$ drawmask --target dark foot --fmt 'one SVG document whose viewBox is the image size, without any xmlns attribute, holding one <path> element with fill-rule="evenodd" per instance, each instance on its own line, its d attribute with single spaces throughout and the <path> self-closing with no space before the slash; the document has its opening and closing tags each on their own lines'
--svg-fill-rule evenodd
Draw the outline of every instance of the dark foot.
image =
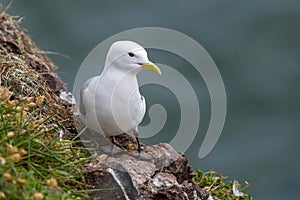
<svg viewBox="0 0 300 200">
<path fill-rule="evenodd" d="M 142 159 L 141 158 L 141 147 L 138 137 L 137 136 L 135 137 L 138 145 L 138 155 L 139 153 L 138 160 Z"/>
</svg>

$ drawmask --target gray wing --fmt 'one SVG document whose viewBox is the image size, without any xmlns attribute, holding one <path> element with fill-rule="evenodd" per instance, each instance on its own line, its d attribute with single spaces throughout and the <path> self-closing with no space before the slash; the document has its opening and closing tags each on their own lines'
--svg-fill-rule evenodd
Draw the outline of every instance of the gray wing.
<svg viewBox="0 0 300 200">
<path fill-rule="evenodd" d="M 145 114 L 146 108 L 145 98 L 137 91 L 130 97 L 129 102 L 129 112 L 132 124 L 135 127 L 131 127 L 133 128 L 137 127 L 141 122 L 143 119 Z"/>
<path fill-rule="evenodd" d="M 80 113 L 85 116 L 86 114 L 85 108 L 82 102 L 83 102 L 83 94 L 84 92 L 87 88 L 89 84 L 92 80 L 92 79 L 95 77 L 91 78 L 86 81 L 85 81 L 80 90 L 80 96 L 79 109 Z"/>
<path fill-rule="evenodd" d="M 142 112 L 140 122 L 142 121 L 145 115 L 146 111 L 146 101 L 144 96 L 142 94 L 141 97 L 142 106 L 142 110 L 141 114 Z"/>
</svg>

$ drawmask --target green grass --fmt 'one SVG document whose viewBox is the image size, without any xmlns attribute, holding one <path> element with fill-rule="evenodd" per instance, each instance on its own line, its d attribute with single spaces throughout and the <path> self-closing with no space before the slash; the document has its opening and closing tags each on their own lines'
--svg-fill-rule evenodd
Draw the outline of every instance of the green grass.
<svg viewBox="0 0 300 200">
<path fill-rule="evenodd" d="M 210 193 L 214 200 L 250 200 L 253 198 L 248 194 L 243 193 L 245 194 L 242 196 L 235 196 L 233 192 L 233 182 L 231 181 L 226 181 L 224 180 L 228 178 L 214 171 L 203 172 L 197 169 L 196 172 L 196 176 L 195 174 L 194 180 L 200 187 L 205 189 L 206 190 Z M 244 185 L 241 189 L 240 187 L 242 186 L 238 183 L 236 184 L 239 189 L 240 192 L 243 192 L 250 186 L 248 182 L 245 182 L 245 187 Z"/>
<path fill-rule="evenodd" d="M 87 192 L 83 189 L 84 182 L 83 176 L 81 173 L 82 166 L 89 160 L 87 151 L 79 147 L 74 147 L 74 141 L 64 140 L 60 141 L 59 132 L 60 128 L 50 123 L 50 119 L 39 118 L 39 114 L 43 108 L 43 102 L 37 103 L 38 99 L 30 98 L 25 98 L 22 100 L 11 100 L 12 93 L 6 88 L 0 86 L 0 200 L 5 199 L 47 199 L 51 200 L 60 199 L 88 199 Z"/>
</svg>

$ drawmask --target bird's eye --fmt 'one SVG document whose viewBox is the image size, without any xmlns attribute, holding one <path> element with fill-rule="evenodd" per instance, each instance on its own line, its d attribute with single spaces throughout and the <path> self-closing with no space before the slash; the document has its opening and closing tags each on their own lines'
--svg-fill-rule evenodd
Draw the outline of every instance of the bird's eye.
<svg viewBox="0 0 300 200">
<path fill-rule="evenodd" d="M 131 57 L 134 57 L 134 53 L 130 52 L 127 54 Z"/>
</svg>

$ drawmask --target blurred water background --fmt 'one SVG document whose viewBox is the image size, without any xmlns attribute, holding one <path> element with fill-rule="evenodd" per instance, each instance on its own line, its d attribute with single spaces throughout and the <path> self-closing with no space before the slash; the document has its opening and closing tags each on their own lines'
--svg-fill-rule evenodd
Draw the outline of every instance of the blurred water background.
<svg viewBox="0 0 300 200">
<path fill-rule="evenodd" d="M 204 135 L 199 133 L 193 144 L 186 153 L 192 166 L 205 170 L 214 169 L 240 181 L 247 180 L 252 184 L 248 191 L 256 199 L 272 200 L 277 199 L 299 199 L 300 193 L 299 187 L 300 169 L 299 149 L 300 135 L 300 96 L 299 92 L 300 58 L 300 1 L 292 0 L 266 0 L 240 1 L 236 0 L 222 1 L 198 1 L 194 0 L 188 1 L 173 0 L 165 1 L 141 1 L 137 0 L 91 1 L 55 0 L 47 1 L 33 0 L 21 1 L 15 0 L 7 13 L 25 18 L 22 23 L 38 46 L 44 50 L 57 52 L 68 55 L 72 60 L 56 55 L 50 55 L 51 59 L 59 66 L 58 75 L 72 88 L 77 70 L 85 57 L 98 43 L 117 33 L 133 28 L 151 26 L 170 28 L 186 34 L 200 43 L 208 52 L 214 60 L 220 70 L 226 89 L 228 101 L 228 110 L 224 130 L 217 144 L 210 154 L 203 159 L 198 158 L 198 151 Z M 172 132 L 178 121 L 178 115 L 172 110 L 177 101 L 170 105 L 172 95 L 162 90 L 147 90 L 148 85 L 142 88 L 150 103 L 160 102 L 169 105 L 174 117 L 169 119 L 170 123 L 163 132 Z M 205 131 L 209 118 L 209 99 L 207 90 L 203 81 L 198 77 L 193 83 L 198 85 L 201 114 L 201 132 Z M 189 65 L 184 60 L 166 52 L 149 50 L 151 60 L 169 65 L 180 66 Z M 147 144 L 170 140 L 172 136 L 160 133 L 154 138 L 143 140 Z M 0 0 L 1 4 L 5 6 L 10 1 Z M 193 73 L 186 70 L 187 76 Z M 147 123 L 147 116 L 144 123 Z"/>
</svg>

